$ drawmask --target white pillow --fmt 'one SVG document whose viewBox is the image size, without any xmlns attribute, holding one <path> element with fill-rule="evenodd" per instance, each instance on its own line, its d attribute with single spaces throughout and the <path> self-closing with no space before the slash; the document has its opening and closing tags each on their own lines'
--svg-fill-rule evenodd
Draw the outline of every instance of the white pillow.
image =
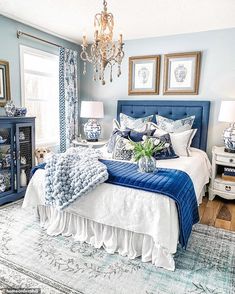
<svg viewBox="0 0 235 294">
<path fill-rule="evenodd" d="M 175 152 L 178 156 L 191 156 L 190 149 L 191 144 L 194 137 L 197 131 L 197 129 L 192 129 L 183 132 L 177 133 L 169 133 L 171 140 L 172 146 Z M 168 133 L 163 130 L 159 129 L 156 129 L 153 136 L 160 136 Z"/>
<path fill-rule="evenodd" d="M 171 140 L 173 148 L 175 152 L 178 156 L 191 156 L 190 149 L 191 144 L 194 137 L 197 131 L 197 129 L 192 129 L 179 133 L 169 133 L 170 135 Z"/>
</svg>

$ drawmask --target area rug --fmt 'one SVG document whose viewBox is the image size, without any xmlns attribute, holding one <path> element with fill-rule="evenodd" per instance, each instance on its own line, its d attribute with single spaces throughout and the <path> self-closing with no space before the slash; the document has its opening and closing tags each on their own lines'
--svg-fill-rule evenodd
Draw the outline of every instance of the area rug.
<svg viewBox="0 0 235 294">
<path fill-rule="evenodd" d="M 101 249 L 96 249 L 84 243 L 76 242 L 70 237 L 50 237 L 40 228 L 39 223 L 33 212 L 21 209 L 21 201 L 0 209 L 0 288 L 33 288 L 40 289 L 42 293 L 50 294 L 65 293 L 94 294 L 167 294 L 196 293 L 231 294 L 235 294 L 235 233 L 203 225 L 195 226 L 186 251 L 179 248 L 175 256 L 176 264 L 176 271 L 172 272 L 162 269 L 157 269 L 150 263 L 142 263 L 140 259 L 130 260 L 117 254 L 110 255 Z"/>
</svg>

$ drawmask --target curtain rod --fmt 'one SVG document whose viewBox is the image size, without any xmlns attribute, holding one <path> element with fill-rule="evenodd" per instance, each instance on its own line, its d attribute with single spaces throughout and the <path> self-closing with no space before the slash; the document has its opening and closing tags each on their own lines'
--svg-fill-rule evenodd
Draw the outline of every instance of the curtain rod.
<svg viewBox="0 0 235 294">
<path fill-rule="evenodd" d="M 37 40 L 51 45 L 61 48 L 63 48 L 63 46 L 57 44 L 46 40 L 35 36 L 24 32 L 19 30 L 17 30 L 17 37 L 19 40 L 20 36 L 26 35 L 24 36 L 26 36 Z"/>
</svg>

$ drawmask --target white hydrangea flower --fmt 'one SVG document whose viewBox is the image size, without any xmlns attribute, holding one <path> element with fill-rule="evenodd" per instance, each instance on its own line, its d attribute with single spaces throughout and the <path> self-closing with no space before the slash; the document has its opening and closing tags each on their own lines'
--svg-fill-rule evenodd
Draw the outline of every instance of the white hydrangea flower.
<svg viewBox="0 0 235 294">
<path fill-rule="evenodd" d="M 134 150 L 134 147 L 128 140 L 125 145 L 126 150 Z"/>
<path fill-rule="evenodd" d="M 155 139 L 154 142 L 155 147 L 156 146 L 160 143 L 160 139 Z"/>
</svg>

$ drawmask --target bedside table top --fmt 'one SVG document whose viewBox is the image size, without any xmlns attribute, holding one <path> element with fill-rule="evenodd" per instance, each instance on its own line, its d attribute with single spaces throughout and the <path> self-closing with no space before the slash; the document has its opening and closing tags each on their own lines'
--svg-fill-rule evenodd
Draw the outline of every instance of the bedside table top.
<svg viewBox="0 0 235 294">
<path fill-rule="evenodd" d="M 226 157 L 235 157 L 235 153 L 233 153 L 225 152 L 224 149 L 226 147 L 222 146 L 223 147 L 214 146 L 212 149 L 212 153 Z"/>
<path fill-rule="evenodd" d="M 74 140 L 71 142 L 76 145 L 83 146 L 101 146 L 105 145 L 108 141 L 109 140 L 100 140 L 96 142 L 89 142 L 85 140 L 80 141 Z"/>
</svg>

